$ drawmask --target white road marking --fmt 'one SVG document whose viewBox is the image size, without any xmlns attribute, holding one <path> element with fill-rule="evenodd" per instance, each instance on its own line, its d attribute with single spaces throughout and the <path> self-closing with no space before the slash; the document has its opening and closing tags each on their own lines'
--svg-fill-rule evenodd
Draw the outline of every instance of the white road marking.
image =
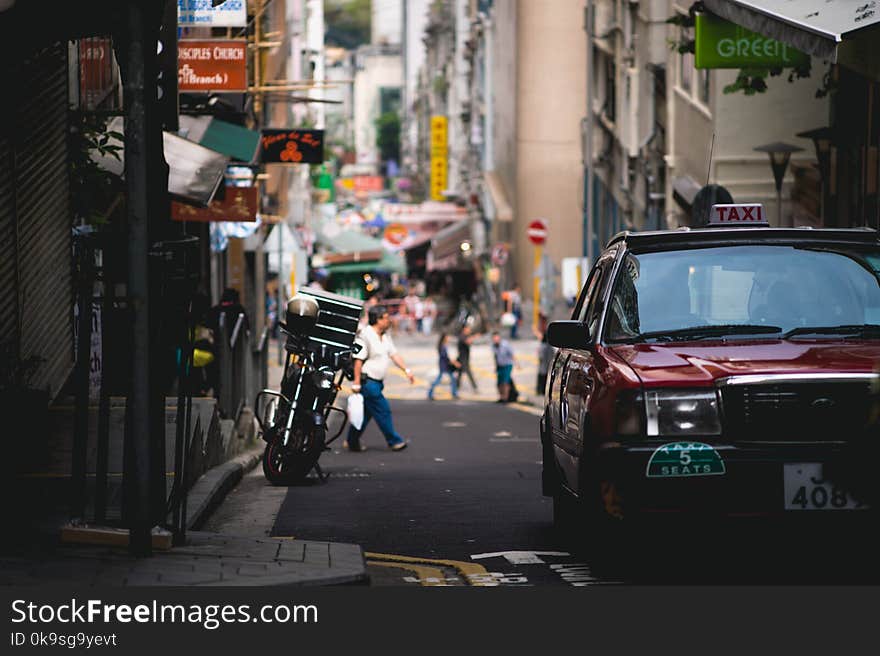
<svg viewBox="0 0 880 656">
<path fill-rule="evenodd" d="M 489 442 L 501 442 L 505 443 L 520 442 L 529 442 L 536 443 L 540 442 L 540 438 L 528 438 L 512 437 L 510 438 L 489 438 Z"/>
<path fill-rule="evenodd" d="M 444 427 L 454 428 L 465 427 L 467 423 L 455 421 L 449 421 L 447 422 L 443 422 L 441 425 Z"/>
<path fill-rule="evenodd" d="M 512 433 L 508 431 L 504 430 L 503 431 L 499 431 L 494 433 L 493 436 L 496 437 L 511 437 Z"/>
<path fill-rule="evenodd" d="M 538 556 L 556 556 L 563 557 L 570 556 L 569 552 L 549 551 L 525 551 L 517 550 L 515 551 L 495 552 L 471 555 L 471 559 L 480 559 L 500 557 L 505 558 L 510 564 L 543 564 L 546 562 Z"/>
</svg>

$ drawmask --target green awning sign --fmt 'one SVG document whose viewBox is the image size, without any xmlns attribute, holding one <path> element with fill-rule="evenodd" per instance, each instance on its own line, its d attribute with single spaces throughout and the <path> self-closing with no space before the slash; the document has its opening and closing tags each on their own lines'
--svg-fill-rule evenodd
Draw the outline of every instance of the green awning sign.
<svg viewBox="0 0 880 656">
<path fill-rule="evenodd" d="M 718 451 L 708 444 L 696 442 L 677 442 L 662 445 L 654 451 L 648 463 L 646 474 L 648 478 L 705 476 L 712 475 L 722 475 L 726 473 L 725 466 Z"/>
<path fill-rule="evenodd" d="M 714 69 L 760 67 L 797 67 L 806 65 L 809 61 L 808 55 L 786 44 L 751 31 L 714 15 L 705 13 L 696 15 L 695 34 L 695 67 L 699 69 Z"/>
</svg>

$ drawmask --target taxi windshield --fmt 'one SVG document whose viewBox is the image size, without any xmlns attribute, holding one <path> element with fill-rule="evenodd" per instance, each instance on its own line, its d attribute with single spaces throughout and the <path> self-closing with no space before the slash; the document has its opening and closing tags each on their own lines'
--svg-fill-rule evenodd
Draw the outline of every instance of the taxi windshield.
<svg viewBox="0 0 880 656">
<path fill-rule="evenodd" d="M 607 342 L 660 341 L 703 339 L 737 339 L 847 336 L 880 338 L 880 248 L 860 249 L 830 245 L 824 246 L 744 245 L 642 253 L 629 252 L 618 272 L 606 316 L 605 338 Z"/>
</svg>

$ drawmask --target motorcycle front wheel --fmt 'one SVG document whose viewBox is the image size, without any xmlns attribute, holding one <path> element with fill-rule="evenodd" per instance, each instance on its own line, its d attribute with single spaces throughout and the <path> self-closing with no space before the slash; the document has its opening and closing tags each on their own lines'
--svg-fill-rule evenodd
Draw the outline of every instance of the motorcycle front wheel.
<svg viewBox="0 0 880 656">
<path fill-rule="evenodd" d="M 286 448 L 282 443 L 283 437 L 280 433 L 269 441 L 264 451 L 262 462 L 264 475 L 271 484 L 278 486 L 285 486 L 294 485 L 302 482 L 314 467 L 324 448 L 325 438 L 325 429 L 320 426 L 312 426 L 305 435 L 294 435 Z M 301 444 L 300 448 L 295 448 L 291 445 L 297 443 Z M 295 431 L 302 431 L 302 428 L 296 428 Z"/>
</svg>

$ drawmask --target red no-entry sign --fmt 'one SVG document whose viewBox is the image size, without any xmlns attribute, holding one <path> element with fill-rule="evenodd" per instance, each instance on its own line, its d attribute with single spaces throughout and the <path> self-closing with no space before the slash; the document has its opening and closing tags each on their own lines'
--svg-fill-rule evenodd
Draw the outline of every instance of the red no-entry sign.
<svg viewBox="0 0 880 656">
<path fill-rule="evenodd" d="M 527 231 L 527 235 L 530 241 L 535 245 L 541 245 L 545 243 L 547 236 L 547 223 L 542 219 L 538 219 L 531 222 L 528 226 Z"/>
</svg>

